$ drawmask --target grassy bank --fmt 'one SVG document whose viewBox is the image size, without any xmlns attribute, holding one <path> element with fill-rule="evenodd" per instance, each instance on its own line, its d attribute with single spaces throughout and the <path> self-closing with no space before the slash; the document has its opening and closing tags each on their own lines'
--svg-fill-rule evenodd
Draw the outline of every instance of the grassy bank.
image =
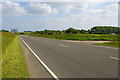
<svg viewBox="0 0 120 80">
<path fill-rule="evenodd" d="M 28 73 L 25 62 L 22 50 L 20 44 L 19 40 L 18 35 L 10 33 L 3 33 L 2 36 L 3 36 L 2 41 L 2 60 L 3 58 L 2 67 L 2 77 L 5 78 L 28 78 Z"/>
</svg>

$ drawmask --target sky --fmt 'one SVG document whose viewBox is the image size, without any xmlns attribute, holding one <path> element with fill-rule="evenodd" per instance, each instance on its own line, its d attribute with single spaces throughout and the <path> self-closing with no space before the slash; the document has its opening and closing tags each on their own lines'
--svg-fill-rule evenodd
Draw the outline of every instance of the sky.
<svg viewBox="0 0 120 80">
<path fill-rule="evenodd" d="M 0 9 L 2 13 L 2 16 L 0 16 L 0 24 L 2 21 L 2 29 L 10 30 L 11 29 L 18 29 L 18 31 L 26 31 L 28 30 L 35 31 L 48 29 L 53 30 L 64 30 L 70 27 L 78 29 L 86 29 L 86 30 L 91 28 L 94 26 L 118 26 L 118 3 L 117 1 L 113 1 L 105 2 L 106 1 L 100 2 L 95 2 L 92 0 L 92 2 L 86 1 L 88 2 L 23 2 L 5 1 L 1 3 L 0 4 Z"/>
</svg>

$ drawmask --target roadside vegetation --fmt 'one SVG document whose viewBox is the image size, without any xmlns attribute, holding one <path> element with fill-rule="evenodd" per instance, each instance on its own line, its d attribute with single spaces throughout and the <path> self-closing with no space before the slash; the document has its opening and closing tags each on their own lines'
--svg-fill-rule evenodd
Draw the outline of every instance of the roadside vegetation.
<svg viewBox="0 0 120 80">
<path fill-rule="evenodd" d="M 17 34 L 15 34 L 8 32 L 2 32 L 2 78 L 27 78 L 29 77 L 28 72 L 26 66 L 26 65 L 23 54 L 22 49 L 20 45 L 19 39 Z"/>
<path fill-rule="evenodd" d="M 118 37 L 119 37 L 120 28 L 119 27 L 105 26 L 97 26 L 95 27 L 94 27 L 88 30 L 82 30 L 84 29 L 78 30 L 79 29 L 70 28 L 65 30 L 59 31 L 61 30 L 51 30 L 37 31 L 31 32 L 33 31 L 25 31 L 19 34 L 31 35 L 30 36 L 42 37 L 56 39 L 67 40 L 71 40 L 86 41 L 112 41 L 114 42 L 104 43 L 98 43 L 94 45 L 101 45 L 105 46 L 118 47 L 118 43 L 119 39 Z"/>
<path fill-rule="evenodd" d="M 43 34 L 33 34 L 30 36 L 43 37 L 55 39 L 69 40 L 73 40 L 84 41 L 117 41 L 118 39 L 118 35 L 106 34 L 63 34 L 65 35 L 59 34 L 60 35 L 55 34 L 51 35 Z"/>
</svg>

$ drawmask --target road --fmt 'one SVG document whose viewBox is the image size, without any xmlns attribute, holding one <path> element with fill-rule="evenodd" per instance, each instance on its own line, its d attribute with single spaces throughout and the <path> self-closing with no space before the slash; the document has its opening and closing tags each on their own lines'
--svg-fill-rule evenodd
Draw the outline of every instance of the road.
<svg viewBox="0 0 120 80">
<path fill-rule="evenodd" d="M 119 62 L 118 55 L 118 49 L 114 48 L 103 47 L 90 45 L 88 44 L 80 43 L 68 42 L 61 40 L 50 39 L 46 38 L 42 38 L 27 36 L 21 36 L 21 38 L 32 50 L 47 66 L 58 78 L 117 78 L 118 76 L 118 60 Z M 39 65 L 40 63 L 36 64 Z M 35 56 L 34 58 L 36 58 Z"/>
</svg>

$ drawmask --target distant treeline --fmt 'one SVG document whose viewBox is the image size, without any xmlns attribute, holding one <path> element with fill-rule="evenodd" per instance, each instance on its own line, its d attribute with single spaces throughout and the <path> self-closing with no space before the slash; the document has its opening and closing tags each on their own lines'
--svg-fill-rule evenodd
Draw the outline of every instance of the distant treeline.
<svg viewBox="0 0 120 80">
<path fill-rule="evenodd" d="M 96 26 L 88 30 L 81 29 L 81 30 L 76 29 L 72 28 L 69 28 L 65 30 L 59 31 L 61 30 L 47 30 L 47 29 L 43 31 L 33 31 L 35 32 L 31 31 L 23 31 L 26 32 L 27 32 L 35 34 L 46 34 L 50 35 L 55 34 L 68 34 L 66 33 L 73 34 L 119 34 L 120 32 L 120 28 L 119 27 L 105 26 Z M 0 32 L 10 32 L 7 30 L 0 30 Z M 21 33 L 23 34 L 25 33 Z"/>
<path fill-rule="evenodd" d="M 10 32 L 7 30 L 0 30 L 0 32 Z"/>
<path fill-rule="evenodd" d="M 105 26 L 96 26 L 88 30 L 81 29 L 81 30 L 76 29 L 72 28 L 69 28 L 65 30 L 59 31 L 61 30 L 51 30 L 37 31 L 34 32 L 30 31 L 23 31 L 26 32 L 32 32 L 34 34 L 46 34 L 50 35 L 55 34 L 68 34 L 66 33 L 73 34 L 119 34 L 120 32 L 120 28 L 119 27 Z"/>
</svg>

